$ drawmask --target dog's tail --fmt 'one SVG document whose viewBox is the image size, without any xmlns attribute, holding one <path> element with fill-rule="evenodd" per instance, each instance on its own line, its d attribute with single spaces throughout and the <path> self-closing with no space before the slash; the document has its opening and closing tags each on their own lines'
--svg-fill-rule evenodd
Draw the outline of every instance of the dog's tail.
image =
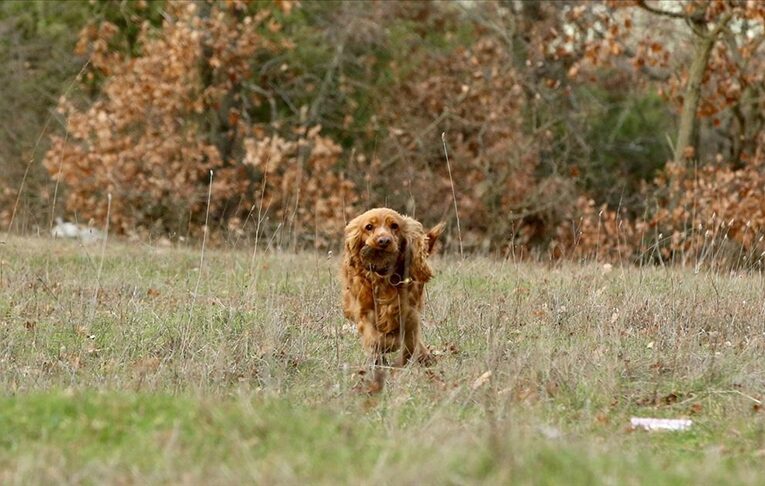
<svg viewBox="0 0 765 486">
<path fill-rule="evenodd" d="M 429 255 L 432 254 L 433 250 L 438 238 L 443 232 L 445 228 L 446 224 L 445 222 L 440 222 L 432 228 L 426 233 L 426 237 L 427 251 Z"/>
</svg>

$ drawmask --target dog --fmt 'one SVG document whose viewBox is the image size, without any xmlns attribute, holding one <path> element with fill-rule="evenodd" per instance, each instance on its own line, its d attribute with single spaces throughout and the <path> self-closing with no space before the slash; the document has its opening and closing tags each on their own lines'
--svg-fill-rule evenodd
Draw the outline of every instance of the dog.
<svg viewBox="0 0 765 486">
<path fill-rule="evenodd" d="M 345 317 L 356 324 L 363 348 L 372 356 L 375 365 L 387 365 L 384 355 L 401 350 L 399 365 L 403 366 L 413 360 L 425 365 L 432 365 L 433 358 L 422 341 L 420 315 L 424 301 L 423 297 L 424 285 L 434 276 L 428 260 L 439 237 L 444 231 L 445 223 L 441 222 L 426 232 L 422 224 L 414 219 L 387 208 L 374 208 L 349 221 L 345 229 L 344 254 L 341 270 L 341 277 L 343 284 L 343 309 Z"/>
</svg>

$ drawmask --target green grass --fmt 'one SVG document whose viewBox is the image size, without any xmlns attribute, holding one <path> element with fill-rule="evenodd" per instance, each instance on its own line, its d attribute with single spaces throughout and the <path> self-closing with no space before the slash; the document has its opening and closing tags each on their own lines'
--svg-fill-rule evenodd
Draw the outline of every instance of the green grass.
<svg viewBox="0 0 765 486">
<path fill-rule="evenodd" d="M 434 261 L 440 273 L 428 288 L 424 334 L 439 360 L 434 368 L 412 367 L 389 373 L 383 393 L 370 398 L 356 390 L 367 362 L 352 328 L 339 311 L 337 259 L 314 254 L 261 253 L 253 260 L 247 251 L 209 251 L 200 272 L 198 250 L 108 243 L 99 280 L 100 249 L 66 242 L 3 236 L 0 255 L 0 483 L 279 483 L 596 484 L 761 483 L 765 468 L 765 413 L 757 405 L 765 390 L 765 282 L 760 274 L 721 274 L 657 268 L 616 268 L 609 273 L 597 264 L 551 266 L 451 257 Z M 684 433 L 629 432 L 630 416 L 692 417 L 694 428 Z M 476 380 L 489 370 L 492 376 L 482 384 Z"/>
</svg>

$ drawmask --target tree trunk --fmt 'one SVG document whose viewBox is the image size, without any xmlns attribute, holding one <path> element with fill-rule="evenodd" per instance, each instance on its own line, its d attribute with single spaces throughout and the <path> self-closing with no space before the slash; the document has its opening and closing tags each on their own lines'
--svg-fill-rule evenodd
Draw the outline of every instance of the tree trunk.
<svg viewBox="0 0 765 486">
<path fill-rule="evenodd" d="M 730 20 L 729 14 L 722 18 L 713 31 L 705 35 L 697 34 L 692 63 L 689 72 L 688 81 L 685 90 L 682 109 L 680 117 L 673 162 L 680 163 L 686 158 L 686 151 L 689 147 L 693 148 L 692 142 L 693 132 L 696 125 L 696 113 L 699 103 L 702 80 L 707 67 L 712 49 L 720 32 Z M 693 155 L 696 155 L 694 150 Z"/>
<path fill-rule="evenodd" d="M 701 85 L 704 73 L 706 69 L 712 48 L 714 44 L 714 39 L 707 37 L 697 37 L 693 59 L 689 72 L 688 82 L 685 90 L 674 154 L 674 162 L 679 163 L 684 160 L 688 147 L 692 147 L 692 138 L 696 120 L 696 113 L 700 97 Z"/>
</svg>

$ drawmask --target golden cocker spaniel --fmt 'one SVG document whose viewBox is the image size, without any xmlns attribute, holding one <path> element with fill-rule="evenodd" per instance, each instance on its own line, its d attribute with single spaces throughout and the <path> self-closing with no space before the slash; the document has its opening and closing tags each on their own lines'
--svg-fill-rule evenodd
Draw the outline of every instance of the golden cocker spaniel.
<svg viewBox="0 0 765 486">
<path fill-rule="evenodd" d="M 404 365 L 414 358 L 421 363 L 429 365 L 432 359 L 420 336 L 420 312 L 422 308 L 424 285 L 429 281 L 433 274 L 427 259 L 445 226 L 443 222 L 426 232 L 420 222 L 387 208 L 374 208 L 349 221 L 345 229 L 344 255 L 341 272 L 343 283 L 343 308 L 345 317 L 357 324 L 363 346 L 374 358 L 376 365 L 385 364 L 384 355 L 402 349 L 400 364 Z"/>
</svg>

